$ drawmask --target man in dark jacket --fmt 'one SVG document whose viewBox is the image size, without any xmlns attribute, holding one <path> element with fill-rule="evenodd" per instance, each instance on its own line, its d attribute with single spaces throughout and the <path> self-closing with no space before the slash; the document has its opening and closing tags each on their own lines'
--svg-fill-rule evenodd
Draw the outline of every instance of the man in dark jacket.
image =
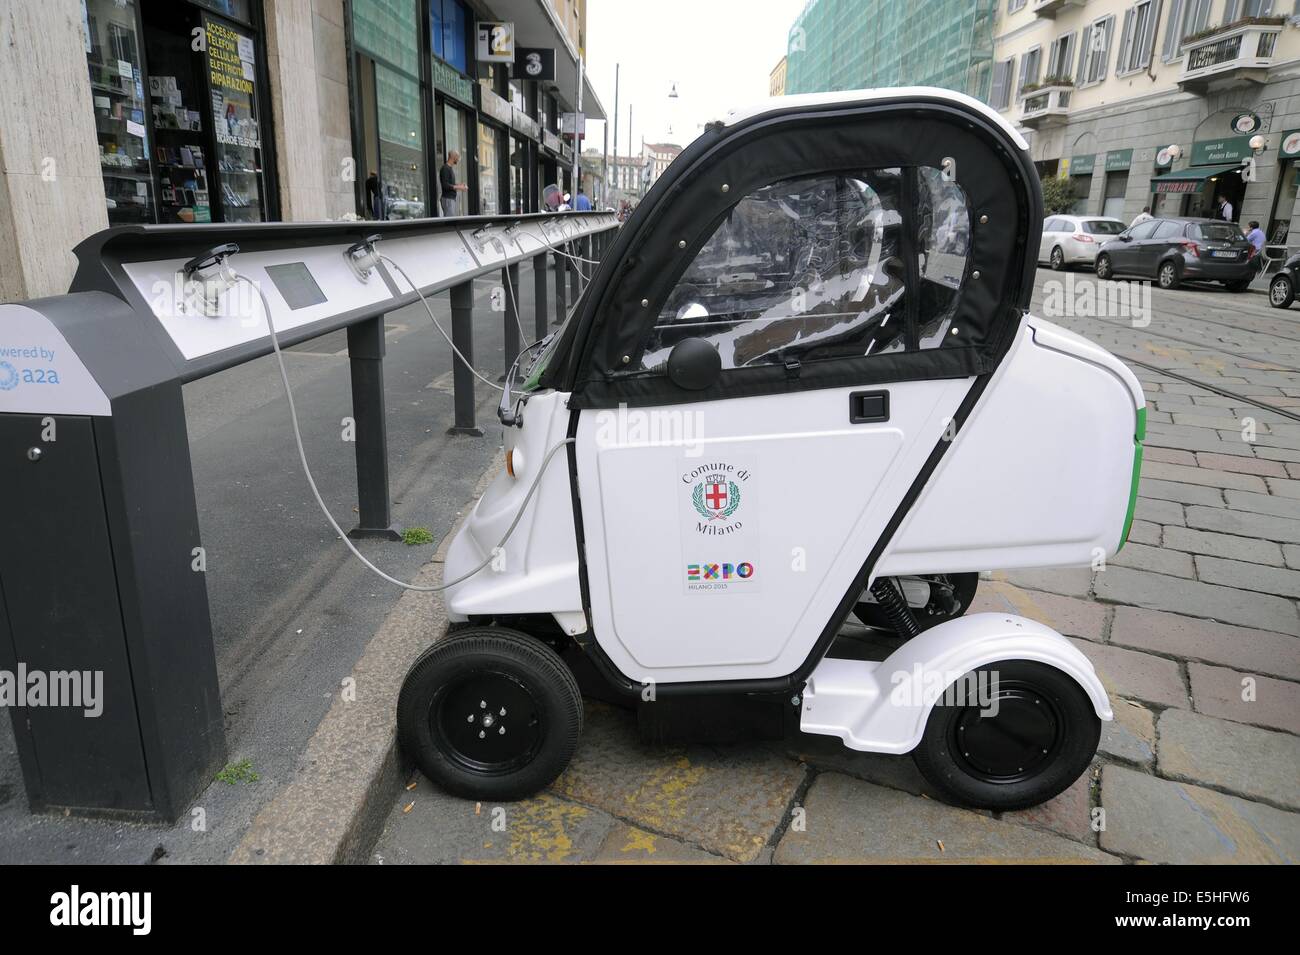
<svg viewBox="0 0 1300 955">
<path fill-rule="evenodd" d="M 447 155 L 446 161 L 441 168 L 439 174 L 441 207 L 443 216 L 448 217 L 457 216 L 458 208 L 456 192 L 468 190 L 466 184 L 457 182 L 454 167 L 459 164 L 460 156 L 459 151 L 453 150 Z"/>
</svg>

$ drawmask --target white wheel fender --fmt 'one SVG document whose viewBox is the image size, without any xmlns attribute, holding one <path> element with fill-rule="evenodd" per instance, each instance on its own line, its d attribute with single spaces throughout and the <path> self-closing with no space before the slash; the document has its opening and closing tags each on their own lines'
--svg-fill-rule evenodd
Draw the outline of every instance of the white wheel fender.
<svg viewBox="0 0 1300 955">
<path fill-rule="evenodd" d="M 1074 679 L 1088 695 L 1100 720 L 1108 721 L 1114 718 L 1106 692 L 1089 659 L 1059 633 L 1037 622 L 1016 615 L 981 613 L 956 618 L 927 630 L 879 662 L 824 658 L 810 676 L 802 700 L 801 729 L 806 732 L 837 736 L 852 750 L 898 754 L 910 752 L 919 742 L 933 706 L 954 683 L 971 670 L 1000 661 L 1021 660 L 1039 662 L 1056 668 Z"/>
</svg>

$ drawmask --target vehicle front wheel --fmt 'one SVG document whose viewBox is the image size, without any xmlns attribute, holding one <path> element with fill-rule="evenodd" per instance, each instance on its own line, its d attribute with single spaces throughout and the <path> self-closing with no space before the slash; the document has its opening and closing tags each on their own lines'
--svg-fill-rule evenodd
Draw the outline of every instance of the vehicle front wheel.
<svg viewBox="0 0 1300 955">
<path fill-rule="evenodd" d="M 1063 252 L 1059 246 L 1055 246 L 1050 253 L 1050 265 L 1053 270 L 1060 271 L 1064 270 L 1065 266 L 1065 262 Z"/>
<path fill-rule="evenodd" d="M 474 627 L 449 634 L 419 657 L 409 671 L 400 691 L 397 709 L 398 740 L 402 748 L 428 778 L 451 793 L 471 799 L 510 801 L 531 795 L 553 782 L 570 762 L 582 726 L 583 709 L 580 691 L 571 671 L 549 646 L 525 634 L 498 627 Z"/>
<path fill-rule="evenodd" d="M 1272 307 L 1284 309 L 1289 308 L 1295 297 L 1295 290 L 1291 279 L 1285 275 L 1278 275 L 1273 278 L 1269 286 L 1269 302 Z"/>
<path fill-rule="evenodd" d="M 1160 264 L 1157 274 L 1157 282 L 1160 288 L 1167 290 L 1172 290 L 1177 288 L 1180 280 L 1179 271 L 1175 263 L 1168 260 Z"/>
<path fill-rule="evenodd" d="M 1100 278 L 1104 280 L 1109 279 L 1113 277 L 1113 271 L 1109 255 L 1101 252 L 1097 257 L 1095 264 L 1095 274 Z"/>
<path fill-rule="evenodd" d="M 1088 695 L 1078 683 L 1058 668 L 1020 659 L 989 664 L 965 675 L 934 705 L 913 758 L 922 775 L 945 796 L 962 805 L 996 811 L 1010 811 L 1040 804 L 1064 791 L 1086 771 L 1096 752 L 1102 726 Z"/>
</svg>

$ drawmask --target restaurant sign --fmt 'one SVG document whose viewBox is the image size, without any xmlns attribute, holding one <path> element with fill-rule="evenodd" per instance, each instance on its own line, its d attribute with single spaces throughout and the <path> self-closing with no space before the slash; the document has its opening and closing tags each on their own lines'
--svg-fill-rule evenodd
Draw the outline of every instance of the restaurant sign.
<svg viewBox="0 0 1300 955">
<path fill-rule="evenodd" d="M 1248 136 L 1238 136 L 1206 141 L 1197 141 L 1192 143 L 1190 165 L 1205 165 L 1230 163 L 1243 159 L 1251 153 Z"/>
</svg>

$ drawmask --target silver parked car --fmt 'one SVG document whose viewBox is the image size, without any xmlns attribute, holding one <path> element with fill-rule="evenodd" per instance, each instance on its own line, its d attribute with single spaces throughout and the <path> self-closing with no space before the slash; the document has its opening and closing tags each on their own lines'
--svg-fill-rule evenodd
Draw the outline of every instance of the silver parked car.
<svg viewBox="0 0 1300 955">
<path fill-rule="evenodd" d="M 1046 262 L 1055 270 L 1061 270 L 1073 265 L 1093 266 L 1099 248 L 1102 243 L 1124 231 L 1126 227 L 1122 221 L 1111 217 L 1075 215 L 1056 215 L 1047 217 L 1044 223 L 1038 259 L 1039 264 Z"/>
</svg>

